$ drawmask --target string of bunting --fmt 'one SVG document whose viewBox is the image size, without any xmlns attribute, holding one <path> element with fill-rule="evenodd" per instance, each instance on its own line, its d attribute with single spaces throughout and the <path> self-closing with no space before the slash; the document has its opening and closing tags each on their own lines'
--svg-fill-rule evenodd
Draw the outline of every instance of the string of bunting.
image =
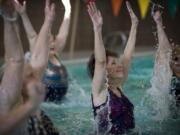
<svg viewBox="0 0 180 135">
<path fill-rule="evenodd" d="M 152 0 L 137 0 L 139 6 L 141 18 L 144 19 L 145 19 L 146 16 L 149 10 L 150 4 L 150 3 L 154 3 L 150 1 Z M 166 0 L 168 8 L 169 14 L 172 16 L 170 17 L 175 17 L 178 7 L 180 4 L 180 0 Z M 115 17 L 119 16 L 119 15 L 123 1 L 124 0 L 111 0 L 112 10 L 113 14 Z"/>
</svg>

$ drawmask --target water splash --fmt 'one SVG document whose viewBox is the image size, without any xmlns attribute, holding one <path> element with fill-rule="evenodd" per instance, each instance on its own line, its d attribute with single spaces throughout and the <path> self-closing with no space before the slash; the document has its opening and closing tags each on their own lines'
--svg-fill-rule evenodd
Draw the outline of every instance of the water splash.
<svg viewBox="0 0 180 135">
<path fill-rule="evenodd" d="M 89 91 L 84 88 L 83 87 L 82 85 L 78 83 L 76 79 L 70 74 L 71 81 L 70 83 L 70 87 L 69 91 L 66 96 L 66 100 L 67 98 L 69 102 L 71 105 L 79 106 L 83 106 L 85 107 L 89 106 L 89 107 L 91 106 L 91 102 L 90 93 L 88 93 Z"/>
<path fill-rule="evenodd" d="M 89 92 L 83 87 L 78 82 L 72 75 L 73 74 L 69 73 L 70 80 L 68 93 L 62 101 L 62 102 L 58 104 L 54 103 L 43 103 L 42 108 L 43 110 L 47 112 L 47 115 L 51 118 L 58 129 L 59 129 L 60 133 L 60 134 L 67 135 L 71 134 L 72 135 L 85 134 L 93 132 L 92 133 L 92 135 L 94 131 L 93 128 L 94 120 L 92 116 L 91 106 L 91 100 Z"/>
<path fill-rule="evenodd" d="M 153 76 L 150 83 L 151 83 L 151 88 L 148 89 L 142 101 L 142 105 L 144 105 L 148 107 L 150 112 L 149 113 L 154 120 L 158 121 L 162 121 L 168 118 L 169 115 L 171 114 L 170 107 L 172 103 L 173 98 L 171 94 L 170 96 L 170 87 L 171 83 L 172 75 L 171 69 L 169 64 L 171 56 L 171 52 L 170 50 L 165 54 L 165 58 L 163 58 L 163 62 L 159 60 L 157 62 L 157 60 L 159 56 L 157 54 L 156 59 L 156 61 L 154 67 L 154 71 Z"/>
<path fill-rule="evenodd" d="M 70 87 L 68 92 L 66 96 L 67 99 L 64 101 L 64 105 L 60 104 L 46 103 L 44 105 L 44 110 L 53 121 L 55 125 L 59 130 L 60 134 L 67 135 L 95 135 L 95 130 L 93 113 L 91 103 L 91 84 L 87 74 L 86 73 L 86 64 L 80 64 L 78 65 L 73 65 L 67 66 L 71 80 L 69 81 L 74 83 L 72 85 L 70 82 Z M 134 59 L 127 84 L 125 87 L 125 94 L 131 99 L 135 106 L 135 110 L 134 110 L 136 126 L 140 135 L 179 135 L 180 131 L 179 124 L 180 126 L 180 118 L 177 114 L 172 117 L 166 121 L 159 122 L 151 118 L 155 115 L 152 113 L 152 109 L 146 105 L 152 106 L 152 101 L 150 96 L 148 97 L 145 90 L 151 86 L 149 81 L 151 77 L 152 69 L 154 61 L 153 58 L 148 56 L 149 57 L 139 57 Z M 143 79 L 144 87 L 140 87 L 139 82 Z M 79 91 L 84 90 L 85 95 Z M 68 99 L 73 97 L 75 101 L 72 99 Z M 85 107 L 85 103 L 89 102 Z M 141 100 L 144 96 L 143 101 Z M 78 104 L 76 105 L 76 101 Z"/>
</svg>

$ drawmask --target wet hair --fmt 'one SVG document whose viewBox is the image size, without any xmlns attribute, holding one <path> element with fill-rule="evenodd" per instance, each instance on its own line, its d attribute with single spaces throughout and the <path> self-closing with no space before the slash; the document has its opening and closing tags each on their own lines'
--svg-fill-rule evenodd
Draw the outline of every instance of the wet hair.
<svg viewBox="0 0 180 135">
<path fill-rule="evenodd" d="M 171 61 L 170 64 L 172 70 L 173 68 L 174 61 L 178 61 L 180 53 L 180 47 L 178 46 L 174 47 L 173 46 L 172 52 Z"/>
<path fill-rule="evenodd" d="M 87 65 L 87 70 L 88 74 L 90 77 L 92 79 L 94 75 L 95 65 L 95 57 L 94 52 L 90 57 L 90 58 Z M 119 57 L 117 53 L 107 50 L 106 51 L 106 60 L 108 56 L 114 57 L 118 58 Z"/>
</svg>

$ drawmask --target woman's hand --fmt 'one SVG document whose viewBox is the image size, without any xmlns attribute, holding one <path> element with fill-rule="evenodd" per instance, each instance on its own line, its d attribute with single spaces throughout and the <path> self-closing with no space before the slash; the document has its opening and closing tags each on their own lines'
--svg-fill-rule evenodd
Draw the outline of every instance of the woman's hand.
<svg viewBox="0 0 180 135">
<path fill-rule="evenodd" d="M 162 17 L 160 11 L 156 11 L 153 15 L 153 18 L 157 25 L 158 24 L 162 24 Z"/>
<path fill-rule="evenodd" d="M 46 0 L 45 9 L 45 20 L 52 21 L 54 20 L 55 14 L 55 4 L 53 3 L 54 4 L 50 4 L 50 0 Z"/>
<path fill-rule="evenodd" d="M 71 11 L 71 7 L 70 0 L 61 0 L 63 5 L 64 5 L 65 9 L 65 13 L 70 13 Z"/>
<path fill-rule="evenodd" d="M 25 13 L 26 13 L 26 1 L 23 2 L 23 5 L 20 4 L 18 0 L 14 0 L 14 6 L 16 11 L 21 15 Z"/>
<path fill-rule="evenodd" d="M 1 13 L 2 11 L 1 15 L 3 16 L 4 20 L 8 21 L 12 21 L 12 22 L 17 20 L 17 14 L 15 13 L 14 2 L 15 1 L 9 0 L 5 0 L 7 1 L 3 0 L 5 1 L 1 3 Z"/>
<path fill-rule="evenodd" d="M 100 12 L 97 8 L 94 2 L 90 2 L 87 7 L 88 7 L 88 12 L 90 16 L 93 23 L 94 30 L 97 30 L 101 28 L 103 23 L 103 20 Z"/>
<path fill-rule="evenodd" d="M 126 0 L 126 4 L 129 14 L 130 15 L 132 24 L 138 24 L 139 21 L 137 17 L 133 11 L 131 6 L 129 2 L 127 1 Z"/>
</svg>

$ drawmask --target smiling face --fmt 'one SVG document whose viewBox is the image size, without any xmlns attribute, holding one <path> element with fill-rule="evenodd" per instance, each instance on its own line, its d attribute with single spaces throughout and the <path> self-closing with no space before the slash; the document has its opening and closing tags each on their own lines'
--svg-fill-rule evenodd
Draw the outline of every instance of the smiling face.
<svg viewBox="0 0 180 135">
<path fill-rule="evenodd" d="M 106 50 L 106 69 L 109 76 L 109 78 L 122 78 L 124 76 L 123 71 L 122 65 L 120 63 L 118 58 L 119 58 L 118 54 L 114 52 L 108 51 L 110 50 Z M 92 54 L 88 62 L 88 68 L 87 66 L 89 76 L 92 78 L 94 77 L 95 63 L 95 56 L 96 55 Z"/>
<path fill-rule="evenodd" d="M 176 47 L 178 48 L 174 48 L 172 54 L 171 64 L 171 68 L 173 72 L 176 76 L 180 77 L 180 47 Z"/>
<path fill-rule="evenodd" d="M 123 70 L 123 66 L 120 62 L 118 58 L 113 56 L 108 56 L 107 59 L 106 70 L 107 68 L 108 77 L 113 78 L 123 78 L 124 76 Z"/>
</svg>

